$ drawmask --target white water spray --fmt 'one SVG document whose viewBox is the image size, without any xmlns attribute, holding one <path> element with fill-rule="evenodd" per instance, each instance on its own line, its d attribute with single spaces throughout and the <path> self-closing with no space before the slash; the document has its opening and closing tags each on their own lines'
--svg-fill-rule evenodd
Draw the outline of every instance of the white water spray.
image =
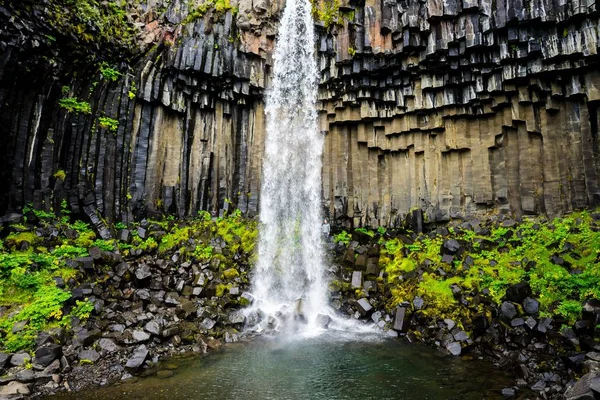
<svg viewBox="0 0 600 400">
<path fill-rule="evenodd" d="M 318 74 L 315 53 L 314 31 L 310 0 L 287 0 L 274 54 L 273 80 L 266 99 L 267 126 L 260 211 L 260 230 L 257 265 L 253 279 L 253 294 L 256 299 L 253 309 L 260 310 L 271 317 L 271 325 L 281 325 L 286 318 L 286 310 L 304 320 L 308 331 L 316 327 L 318 313 L 327 313 L 327 284 L 324 277 L 325 268 L 321 235 L 321 162 L 324 138 L 318 129 L 316 105 Z"/>
</svg>

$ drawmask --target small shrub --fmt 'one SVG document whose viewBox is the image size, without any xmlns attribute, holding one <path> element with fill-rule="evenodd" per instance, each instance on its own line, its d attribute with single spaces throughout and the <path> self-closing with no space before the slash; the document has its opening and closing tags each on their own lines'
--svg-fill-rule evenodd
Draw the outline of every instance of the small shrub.
<svg viewBox="0 0 600 400">
<path fill-rule="evenodd" d="M 64 98 L 59 101 L 59 106 L 65 109 L 69 112 L 88 114 L 91 114 L 91 107 L 89 103 L 83 101 L 79 101 L 77 98 L 71 97 L 69 98 Z"/>
</svg>

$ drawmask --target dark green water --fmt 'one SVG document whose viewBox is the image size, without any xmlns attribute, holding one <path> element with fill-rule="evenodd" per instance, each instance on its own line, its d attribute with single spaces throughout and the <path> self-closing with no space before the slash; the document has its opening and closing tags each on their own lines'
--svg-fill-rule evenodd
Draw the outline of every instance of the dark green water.
<svg viewBox="0 0 600 400">
<path fill-rule="evenodd" d="M 202 358 L 189 358 L 173 362 L 177 363 L 174 376 L 166 379 L 155 377 L 141 379 L 136 382 L 60 396 L 58 398 L 99 400 L 118 399 L 242 399 L 246 400 L 287 399 L 501 399 L 500 389 L 511 385 L 511 377 L 481 361 L 464 361 L 458 358 L 443 355 L 425 346 L 403 343 L 398 340 L 378 339 L 360 340 L 322 335 L 316 338 L 294 340 L 268 339 L 226 346 L 221 353 Z"/>
</svg>

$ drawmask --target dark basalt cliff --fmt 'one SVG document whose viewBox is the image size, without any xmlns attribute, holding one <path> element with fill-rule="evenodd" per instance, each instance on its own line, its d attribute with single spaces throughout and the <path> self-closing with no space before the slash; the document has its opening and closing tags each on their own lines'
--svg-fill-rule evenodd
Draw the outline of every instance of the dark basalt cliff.
<svg viewBox="0 0 600 400">
<path fill-rule="evenodd" d="M 600 203 L 600 147 L 598 133 L 600 96 L 599 13 L 595 0 L 385 0 L 315 4 L 323 21 L 318 21 L 321 129 L 327 135 L 323 174 L 323 197 L 332 218 L 358 225 L 398 225 L 412 208 L 422 209 L 431 222 L 495 211 L 517 214 L 544 213 L 552 215 Z M 263 95 L 268 79 L 281 3 L 246 0 L 191 16 L 198 5 L 175 0 L 149 2 L 131 9 L 128 17 L 137 31 L 138 49 L 119 50 L 117 44 L 105 43 L 90 50 L 96 58 L 87 58 L 67 35 L 56 35 L 45 17 L 45 3 L 25 6 L 18 2 L 0 2 L 0 188 L 0 213 L 17 210 L 32 201 L 37 208 L 58 206 L 66 198 L 74 211 L 86 214 L 100 227 L 103 219 L 124 220 L 166 212 L 184 216 L 202 209 L 215 211 L 232 206 L 253 214 L 258 209 L 262 147 L 265 133 Z M 69 110 L 58 105 L 64 97 L 89 102 L 90 110 Z M 122 73 L 110 80 L 98 72 L 101 59 Z M 118 121 L 118 125 L 102 122 L 101 117 Z"/>
</svg>

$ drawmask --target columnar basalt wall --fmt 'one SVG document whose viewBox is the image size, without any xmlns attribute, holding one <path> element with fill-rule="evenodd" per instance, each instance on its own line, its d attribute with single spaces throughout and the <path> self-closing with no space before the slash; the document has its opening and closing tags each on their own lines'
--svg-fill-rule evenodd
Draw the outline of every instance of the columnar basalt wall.
<svg viewBox="0 0 600 400">
<path fill-rule="evenodd" d="M 352 9 L 353 18 L 344 18 L 343 26 L 332 35 L 321 40 L 323 130 L 329 133 L 324 175 L 324 194 L 333 215 L 353 218 L 355 224 L 394 225 L 401 221 L 409 209 L 422 209 L 430 220 L 435 221 L 496 211 L 510 212 L 518 215 L 544 213 L 555 215 L 575 209 L 599 204 L 600 198 L 599 181 L 598 106 L 600 98 L 600 69 L 598 63 L 598 10 L 595 2 L 517 1 L 386 1 L 368 1 L 362 6 L 342 5 L 342 11 Z"/>
<path fill-rule="evenodd" d="M 395 226 L 413 209 L 422 209 L 430 222 L 491 212 L 560 214 L 576 208 L 596 205 L 600 200 L 599 178 L 598 108 L 600 103 L 599 12 L 595 1 L 510 0 L 384 1 L 319 3 L 314 7 L 328 10 L 323 23 L 317 22 L 321 82 L 320 89 L 321 128 L 326 137 L 322 192 L 330 216 L 346 224 Z M 264 126 L 263 92 L 268 85 L 272 52 L 282 3 L 244 0 L 222 13 L 210 10 L 199 18 L 188 18 L 195 5 L 184 1 L 150 2 L 131 14 L 139 30 L 140 54 L 118 69 L 123 73 L 115 82 L 102 77 L 96 64 L 71 66 L 68 55 L 48 37 L 52 29 L 43 23 L 43 8 L 16 13 L 13 5 L 0 6 L 0 124 L 1 128 L 0 213 L 15 211 L 32 202 L 36 208 L 60 208 L 61 199 L 67 199 L 73 211 L 86 213 L 102 231 L 103 220 L 133 219 L 165 212 L 190 216 L 202 209 L 218 212 L 232 205 L 252 214 L 258 210 Z M 60 98 L 75 97 L 90 104 L 90 113 L 69 111 L 59 106 Z M 101 123 L 101 116 L 119 121 L 115 130 Z"/>
</svg>

